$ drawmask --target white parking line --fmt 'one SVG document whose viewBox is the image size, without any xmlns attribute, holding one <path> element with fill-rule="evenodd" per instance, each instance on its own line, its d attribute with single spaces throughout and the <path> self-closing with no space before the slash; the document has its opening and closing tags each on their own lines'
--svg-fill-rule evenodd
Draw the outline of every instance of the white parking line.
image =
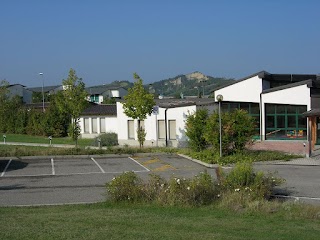
<svg viewBox="0 0 320 240">
<path fill-rule="evenodd" d="M 104 169 L 101 167 L 93 157 L 91 157 L 91 160 L 98 166 L 102 173 L 105 173 Z"/>
<path fill-rule="evenodd" d="M 9 166 L 12 161 L 12 159 L 10 159 L 5 168 L 1 175 L 2 178 L 5 174 L 5 173 Z"/>
<path fill-rule="evenodd" d="M 308 200 L 315 200 L 320 201 L 320 198 L 312 197 L 297 196 L 293 196 L 277 195 L 273 195 L 273 197 L 284 198 L 291 198 L 297 200 L 303 199 Z"/>
<path fill-rule="evenodd" d="M 127 157 L 142 167 L 148 172 L 150 171 L 150 170 L 138 162 L 134 159 L 130 157 Z M 144 172 L 142 171 L 133 171 L 136 172 Z"/>
<path fill-rule="evenodd" d="M 55 174 L 54 161 L 54 160 L 55 159 L 51 158 L 52 171 L 52 175 L 56 175 Z"/>
</svg>

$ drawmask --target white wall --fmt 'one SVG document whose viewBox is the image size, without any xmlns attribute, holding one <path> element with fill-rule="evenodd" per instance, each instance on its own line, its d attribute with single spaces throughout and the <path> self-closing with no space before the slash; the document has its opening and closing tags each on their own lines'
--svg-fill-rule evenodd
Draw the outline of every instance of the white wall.
<svg viewBox="0 0 320 240">
<path fill-rule="evenodd" d="M 223 101 L 240 102 L 254 102 L 259 103 L 260 101 L 260 94 L 262 91 L 262 80 L 258 76 L 254 76 L 254 77 L 247 79 L 231 85 L 215 91 L 215 96 L 219 95 L 220 93 L 223 97 Z"/>
<path fill-rule="evenodd" d="M 272 92 L 266 93 L 261 94 L 261 106 L 261 120 L 262 118 L 261 134 L 264 138 L 265 134 L 265 105 L 266 103 L 271 104 L 279 104 L 300 105 L 306 105 L 307 107 L 307 111 L 311 110 L 311 105 L 310 88 L 307 87 L 307 84 L 303 85 L 302 85 Z"/>
<path fill-rule="evenodd" d="M 168 136 L 168 144 L 171 146 L 182 146 L 186 144 L 187 138 L 185 135 L 185 121 L 189 112 L 192 113 L 196 111 L 196 106 L 194 106 L 171 108 L 167 109 L 167 120 L 176 120 L 176 140 L 169 140 L 169 135 Z M 145 119 L 144 122 L 146 133 L 146 140 L 145 145 L 161 146 L 165 146 L 165 140 L 159 140 L 157 134 L 158 134 L 157 127 L 157 120 L 165 120 L 165 108 L 159 108 L 158 116 L 153 114 Z M 131 139 L 128 139 L 128 120 L 133 120 L 127 117 L 123 112 L 122 103 L 117 102 L 118 129 L 118 136 L 119 144 L 121 145 L 125 144 L 137 146 L 139 144 L 137 140 L 137 134 L 135 130 L 135 140 Z M 135 119 L 135 129 L 138 127 L 138 123 Z M 167 121 L 167 123 L 167 133 L 169 134 L 169 125 Z"/>
<path fill-rule="evenodd" d="M 117 117 L 115 116 L 93 116 L 89 115 L 91 116 L 82 116 L 79 118 L 79 122 L 80 128 L 81 137 L 86 138 L 93 138 L 101 134 L 100 124 L 100 120 L 101 118 L 105 118 L 105 124 L 106 132 L 113 132 L 117 133 L 118 131 L 118 124 Z M 92 133 L 92 118 L 97 118 L 97 133 Z M 85 133 L 84 130 L 84 118 L 88 118 L 89 120 L 89 133 Z"/>
</svg>

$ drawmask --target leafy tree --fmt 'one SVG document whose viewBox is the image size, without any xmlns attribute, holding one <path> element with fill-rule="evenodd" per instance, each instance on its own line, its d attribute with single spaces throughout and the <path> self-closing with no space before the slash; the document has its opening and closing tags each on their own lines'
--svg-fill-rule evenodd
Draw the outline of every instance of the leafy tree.
<svg viewBox="0 0 320 240">
<path fill-rule="evenodd" d="M 151 115 L 155 102 L 153 96 L 153 94 L 150 94 L 143 86 L 143 81 L 137 73 L 134 73 L 134 79 L 136 80 L 133 86 L 133 87 L 128 89 L 128 93 L 124 98 L 125 102 L 124 100 L 123 106 L 124 112 L 127 116 L 138 120 L 138 129 L 140 129 L 140 121 L 146 119 L 147 115 Z"/>
<path fill-rule="evenodd" d="M 207 142 L 204 136 L 205 131 L 205 127 L 208 117 L 208 110 L 206 109 L 200 109 L 195 112 L 196 113 L 190 114 L 188 116 L 186 122 L 186 135 L 189 139 L 188 143 L 191 148 L 192 149 L 196 151 L 200 151 L 205 149 L 207 145 Z"/>
<path fill-rule="evenodd" d="M 75 141 L 77 147 L 77 142 L 80 134 L 79 121 L 79 117 L 81 113 L 85 108 L 88 102 L 86 100 L 87 93 L 85 90 L 85 85 L 82 80 L 82 79 L 77 76 L 75 70 L 71 68 L 69 72 L 68 78 L 62 81 L 62 83 L 65 88 L 65 90 L 58 93 L 56 97 L 57 105 L 61 113 L 67 113 L 72 121 L 69 127 L 69 134 Z"/>
<path fill-rule="evenodd" d="M 141 127 L 137 129 L 137 135 L 139 143 L 140 148 L 142 148 L 145 141 L 146 136 L 146 132 L 144 128 L 140 126 Z"/>
<path fill-rule="evenodd" d="M 243 150 L 246 144 L 251 140 L 255 130 L 255 122 L 254 118 L 248 115 L 246 111 L 240 109 L 234 110 L 236 111 L 222 113 L 221 117 L 222 127 L 222 150 L 224 154 L 229 154 L 235 151 Z M 219 114 L 214 112 L 209 118 L 206 125 L 205 136 L 206 141 L 211 144 L 215 149 L 219 149 L 220 145 Z"/>
</svg>

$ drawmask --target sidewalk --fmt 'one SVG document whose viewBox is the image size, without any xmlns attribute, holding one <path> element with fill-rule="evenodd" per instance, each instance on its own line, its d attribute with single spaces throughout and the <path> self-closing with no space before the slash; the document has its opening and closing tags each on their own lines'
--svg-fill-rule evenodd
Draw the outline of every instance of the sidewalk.
<svg viewBox="0 0 320 240">
<path fill-rule="evenodd" d="M 0 142 L 0 145 L 12 145 L 27 146 L 31 146 L 46 147 L 50 147 L 67 148 L 74 148 L 75 146 L 76 145 L 62 144 L 51 144 L 35 143 L 18 142 L 5 142 L 7 143 Z"/>
<path fill-rule="evenodd" d="M 271 161 L 259 162 L 255 162 L 255 164 L 260 165 L 290 165 L 307 166 L 320 166 L 320 159 L 314 158 L 297 158 L 299 159 L 294 159 L 286 161 L 279 160 L 277 161 Z"/>
</svg>

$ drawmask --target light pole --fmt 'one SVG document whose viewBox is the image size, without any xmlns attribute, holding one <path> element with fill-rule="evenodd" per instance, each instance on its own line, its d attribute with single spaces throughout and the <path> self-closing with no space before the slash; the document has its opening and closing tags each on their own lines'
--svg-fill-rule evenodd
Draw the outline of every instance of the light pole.
<svg viewBox="0 0 320 240">
<path fill-rule="evenodd" d="M 42 72 L 38 74 L 41 76 L 42 80 L 42 103 L 43 113 L 45 111 L 44 104 L 44 84 L 43 73 Z"/>
<path fill-rule="evenodd" d="M 219 95 L 217 95 L 216 99 L 219 103 L 219 126 L 220 142 L 220 159 L 222 156 L 222 130 L 221 115 L 221 102 L 223 101 L 223 97 L 220 93 Z"/>
<path fill-rule="evenodd" d="M 197 89 L 198 93 L 197 96 L 199 99 L 200 91 L 199 93 L 199 88 L 200 87 L 196 86 L 193 88 Z"/>
<path fill-rule="evenodd" d="M 202 82 L 203 94 L 202 93 L 204 99 L 205 92 L 205 89 L 204 82 L 206 82 L 206 80 L 202 80 Z"/>
</svg>

